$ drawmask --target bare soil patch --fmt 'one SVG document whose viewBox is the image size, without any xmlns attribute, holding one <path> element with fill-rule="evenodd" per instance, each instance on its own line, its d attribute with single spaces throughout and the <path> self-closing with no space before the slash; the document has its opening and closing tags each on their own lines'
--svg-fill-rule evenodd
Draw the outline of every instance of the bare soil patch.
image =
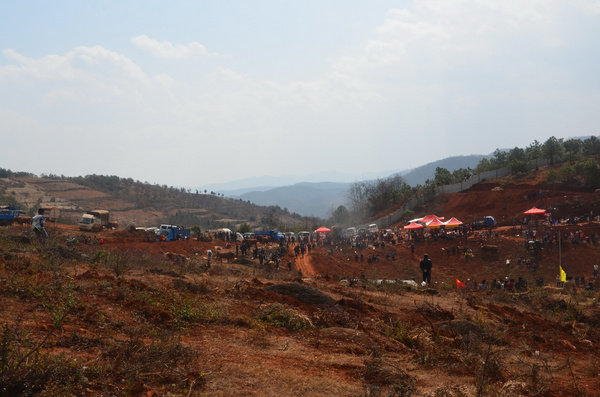
<svg viewBox="0 0 600 397">
<path fill-rule="evenodd" d="M 356 396 L 397 395 L 410 396 L 599 396 L 600 313 L 597 290 L 566 294 L 554 285 L 559 263 L 570 274 L 592 281 L 593 264 L 600 262 L 600 249 L 590 242 L 545 245 L 539 250 L 526 249 L 523 228 L 511 226 L 529 206 L 555 206 L 566 215 L 582 216 L 596 207 L 595 193 L 557 189 L 539 199 L 524 200 L 525 193 L 547 189 L 538 176 L 496 190 L 493 180 L 480 185 L 472 191 L 446 197 L 421 211 L 468 221 L 472 214 L 493 215 L 507 223 L 494 230 L 494 236 L 471 235 L 467 238 L 428 240 L 416 243 L 414 256 L 407 241 L 359 250 L 346 245 L 317 246 L 305 257 L 295 257 L 292 249 L 285 255 L 280 269 L 261 265 L 250 256 L 242 257 L 234 244 L 216 241 L 149 242 L 146 233 L 129 229 L 85 233 L 70 225 L 48 225 L 52 239 L 43 244 L 31 240 L 22 226 L 0 228 L 0 358 L 0 382 L 4 395 L 234 396 Z M 474 287 L 483 280 L 520 277 L 529 281 L 528 290 L 518 293 Z M 434 262 L 432 286 L 412 289 L 391 281 L 420 279 L 419 260 L 426 251 Z M 536 226 L 537 233 L 600 233 L 600 224 L 587 221 L 557 226 Z M 229 253 L 207 266 L 206 250 Z M 83 244 L 83 236 L 103 239 L 103 244 Z M 467 290 L 456 290 L 456 278 L 472 287 Z M 534 281 L 541 276 L 547 286 L 537 288 Z M 462 253 L 466 247 L 474 252 L 468 261 Z M 258 243 L 269 252 L 275 247 Z M 367 262 L 369 256 L 380 260 Z"/>
</svg>

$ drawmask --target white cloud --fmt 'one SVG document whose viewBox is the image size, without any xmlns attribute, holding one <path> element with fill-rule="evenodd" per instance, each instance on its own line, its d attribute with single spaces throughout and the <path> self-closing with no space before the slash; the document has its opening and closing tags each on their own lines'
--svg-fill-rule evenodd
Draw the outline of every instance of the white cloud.
<svg viewBox="0 0 600 397">
<path fill-rule="evenodd" d="M 164 74 L 152 77 L 145 73 L 140 66 L 127 57 L 99 46 L 88 47 L 80 46 L 68 52 L 64 55 L 48 55 L 37 59 L 24 56 L 11 49 L 3 50 L 5 57 L 14 63 L 4 66 L 0 66 L 0 82 L 21 82 L 29 86 L 37 84 L 42 97 L 47 104 L 68 102 L 80 104 L 85 103 L 100 103 L 116 105 L 115 101 L 132 104 L 139 101 L 140 96 L 144 96 L 153 91 L 158 91 L 162 94 L 175 84 L 174 80 Z"/>
<path fill-rule="evenodd" d="M 215 71 L 211 73 L 208 77 L 209 80 L 215 83 L 243 82 L 245 79 L 241 74 L 234 71 L 230 69 L 220 68 Z"/>
<path fill-rule="evenodd" d="M 178 44 L 175 45 L 167 41 L 160 41 L 151 38 L 146 35 L 139 35 L 131 39 L 131 42 L 139 48 L 150 53 L 158 58 L 167 59 L 185 59 L 195 57 L 214 57 L 219 56 L 219 54 L 213 53 L 209 53 L 205 46 L 197 42 L 193 42 L 186 45 Z"/>
<path fill-rule="evenodd" d="M 331 164 L 362 168 L 361 162 L 346 162 L 346 158 L 358 158 L 366 153 L 377 153 L 381 161 L 375 168 L 394 168 L 425 163 L 421 156 L 415 158 L 422 163 L 397 163 L 417 154 L 407 153 L 399 158 L 393 153 L 409 141 L 416 147 L 454 137 L 452 143 L 481 154 L 487 150 L 468 147 L 480 142 L 482 129 L 515 131 L 520 136 L 534 136 L 532 131 L 525 131 L 520 123 L 531 107 L 536 115 L 545 114 L 549 106 L 566 109 L 564 117 L 557 111 L 551 115 L 565 119 L 570 115 L 563 91 L 576 77 L 568 66 L 553 65 L 573 37 L 568 37 L 565 26 L 572 27 L 559 12 L 566 0 L 489 2 L 481 0 L 433 1 L 424 0 L 409 9 L 391 9 L 369 36 L 351 48 L 339 49 L 340 56 L 312 80 L 280 81 L 268 77 L 256 78 L 245 66 L 250 63 L 277 62 L 280 52 L 270 58 L 252 59 L 252 53 L 200 65 L 196 62 L 138 64 L 127 55 L 99 46 L 80 46 L 63 54 L 31 58 L 9 48 L 2 51 L 7 64 L 0 64 L 0 103 L 9 104 L 11 125 L 18 133 L 43 129 L 66 141 L 63 131 L 68 124 L 69 140 L 92 133 L 122 143 L 124 164 L 160 157 L 165 151 L 189 159 L 190 170 L 198 164 L 216 164 L 226 151 L 229 158 L 244 158 L 250 154 L 269 156 L 270 162 L 259 162 L 252 168 L 220 169 L 211 177 L 222 180 L 274 172 L 270 164 L 280 161 L 296 162 L 295 153 L 331 156 Z M 161 59 L 173 59 L 217 57 L 197 42 L 179 46 L 143 35 L 132 38 L 131 43 Z M 496 133 L 483 139 L 491 152 L 499 139 L 516 146 L 509 136 Z M 551 129 L 552 116 L 546 124 L 536 126 L 560 137 L 556 129 Z M 574 88 L 570 98 L 587 98 Z M 22 103 L 18 104 L 8 92 L 17 92 Z M 164 180 L 176 177 L 165 170 Z M 152 75 L 150 71 L 159 69 L 165 74 Z M 333 153 L 343 153 L 344 158 L 334 158 Z M 147 62 L 158 60 L 142 57 Z"/>
<path fill-rule="evenodd" d="M 416 3 L 413 9 L 389 9 L 383 22 L 373 30 L 373 36 L 365 40 L 361 45 L 346 52 L 333 66 L 336 73 L 347 76 L 348 80 L 362 79 L 366 82 L 390 81 L 402 84 L 413 77 L 434 73 L 445 73 L 479 67 L 490 70 L 500 67 L 501 62 L 526 55 L 519 52 L 524 45 L 533 48 L 558 48 L 568 44 L 559 21 L 565 4 L 563 0 L 535 0 L 524 2 L 517 0 L 504 0 L 500 2 L 492 2 L 485 0 L 465 0 L 447 1 L 425 0 Z"/>
<path fill-rule="evenodd" d="M 586 11 L 592 14 L 596 14 L 600 13 L 600 0 L 576 0 L 576 4 L 577 3 Z"/>
</svg>

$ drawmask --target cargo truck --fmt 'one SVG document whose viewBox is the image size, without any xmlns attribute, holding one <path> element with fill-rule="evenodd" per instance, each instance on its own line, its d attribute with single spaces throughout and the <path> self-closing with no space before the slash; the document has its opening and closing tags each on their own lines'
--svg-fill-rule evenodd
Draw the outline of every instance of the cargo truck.
<svg viewBox="0 0 600 397">
<path fill-rule="evenodd" d="M 255 231 L 255 236 L 261 236 L 268 237 L 273 241 L 278 241 L 282 238 L 286 238 L 284 234 L 277 230 L 267 230 L 265 231 Z"/>
<path fill-rule="evenodd" d="M 19 216 L 21 212 L 20 210 L 20 206 L 12 204 L 7 204 L 9 205 L 4 205 L 0 206 L 0 225 L 7 225 L 11 223 L 15 218 Z"/>
<path fill-rule="evenodd" d="M 109 211 L 105 210 L 93 210 L 83 214 L 79 222 L 79 229 L 83 231 L 98 231 L 104 229 L 115 229 L 118 227 L 118 223 L 114 221 L 110 221 L 110 215 Z"/>
<path fill-rule="evenodd" d="M 183 240 L 187 240 L 191 237 L 191 233 L 190 229 L 186 229 L 175 225 L 161 225 L 160 229 L 156 229 L 156 241 L 164 241 Z"/>
</svg>

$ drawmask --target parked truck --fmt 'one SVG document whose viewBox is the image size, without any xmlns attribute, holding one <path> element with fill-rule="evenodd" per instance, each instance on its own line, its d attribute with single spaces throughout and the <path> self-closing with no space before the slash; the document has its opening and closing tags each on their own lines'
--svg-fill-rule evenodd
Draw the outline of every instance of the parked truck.
<svg viewBox="0 0 600 397">
<path fill-rule="evenodd" d="M 20 216 L 20 206 L 12 204 L 6 205 L 0 205 L 0 225 L 7 225 L 11 223 L 16 217 Z"/>
<path fill-rule="evenodd" d="M 284 234 L 277 230 L 267 230 L 263 231 L 255 231 L 255 236 L 263 236 L 268 237 L 272 240 L 274 241 L 278 241 L 282 238 L 286 238 Z"/>
<path fill-rule="evenodd" d="M 306 231 L 302 231 L 298 233 L 298 241 L 308 243 L 310 240 L 310 236 L 311 236 L 310 232 Z"/>
<path fill-rule="evenodd" d="M 484 216 L 483 220 L 474 223 L 475 228 L 478 229 L 483 229 L 492 228 L 496 225 L 496 221 L 494 217 L 492 216 Z"/>
<path fill-rule="evenodd" d="M 79 229 L 83 231 L 98 231 L 106 228 L 107 229 L 117 228 L 119 223 L 110 220 L 110 215 L 109 211 L 105 210 L 93 210 L 83 214 L 79 222 Z"/>
<path fill-rule="evenodd" d="M 163 224 L 156 232 L 156 241 L 165 241 L 182 240 L 186 240 L 191 237 L 191 233 L 190 229 L 186 229 L 175 225 L 169 225 Z"/>
</svg>

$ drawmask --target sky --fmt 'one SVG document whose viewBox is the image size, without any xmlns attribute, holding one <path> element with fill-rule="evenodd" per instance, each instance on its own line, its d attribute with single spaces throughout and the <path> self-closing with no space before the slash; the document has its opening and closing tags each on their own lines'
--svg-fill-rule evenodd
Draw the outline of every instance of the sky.
<svg viewBox="0 0 600 397">
<path fill-rule="evenodd" d="M 600 0 L 448 0 L 398 1 L 317 0 L 142 1 L 34 0 L 0 1 L 0 167 L 14 171 L 71 176 L 92 174 L 113 175 L 145 182 L 188 187 L 232 181 L 259 176 L 306 175 L 327 171 L 351 174 L 358 180 L 367 173 L 413 168 L 452 156 L 492 153 L 496 148 L 525 148 L 535 141 L 600 134 Z"/>
</svg>

